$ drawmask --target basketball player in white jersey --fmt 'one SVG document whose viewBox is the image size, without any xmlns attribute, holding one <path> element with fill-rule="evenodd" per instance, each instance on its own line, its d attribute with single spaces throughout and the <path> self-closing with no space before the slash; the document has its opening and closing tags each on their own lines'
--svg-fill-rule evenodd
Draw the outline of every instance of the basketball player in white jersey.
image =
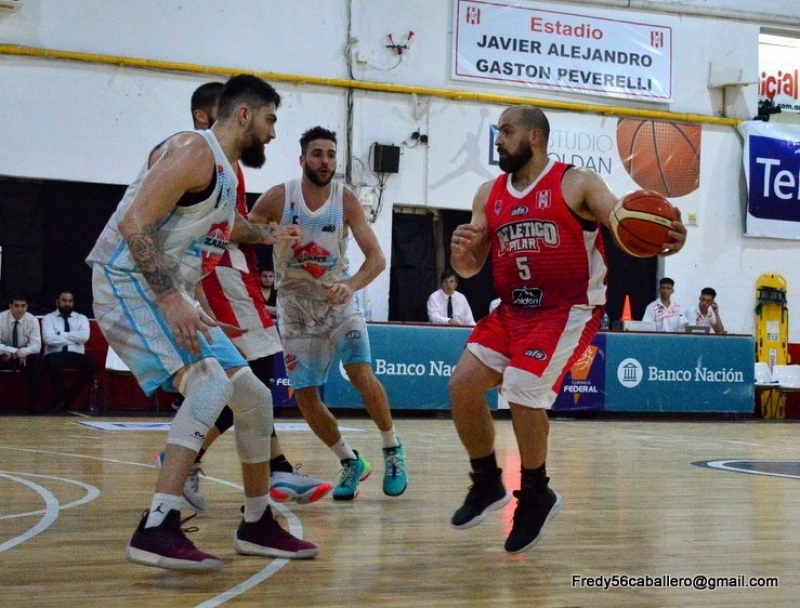
<svg viewBox="0 0 800 608">
<path fill-rule="evenodd" d="M 396 435 L 386 392 L 373 372 L 366 324 L 353 296 L 375 279 L 385 267 L 385 258 L 360 204 L 353 191 L 333 179 L 337 164 L 336 133 L 320 127 L 315 127 L 305 132 L 300 139 L 302 178 L 273 187 L 258 199 L 249 215 L 253 222 L 280 222 L 283 226 L 299 225 L 304 233 L 300 243 L 279 242 L 273 249 L 278 291 L 277 308 L 287 370 L 299 408 L 312 430 L 337 456 L 343 468 L 332 494 L 335 500 L 352 500 L 358 495 L 358 483 L 370 474 L 370 463 L 342 439 L 336 419 L 321 400 L 319 388 L 325 381 L 335 354 L 339 355 L 351 382 L 361 395 L 366 410 L 378 427 L 382 437 L 385 468 L 383 492 L 391 497 L 401 495 L 407 487 L 405 452 Z M 365 261 L 353 275 L 349 274 L 346 250 L 350 232 L 364 254 Z"/>
<path fill-rule="evenodd" d="M 240 553 L 289 558 L 309 558 L 318 554 L 317 546 L 293 537 L 276 523 L 269 507 L 269 465 L 272 412 L 268 389 L 257 379 L 227 336 L 204 314 L 194 296 L 199 280 L 215 268 L 229 240 L 246 243 L 273 243 L 300 239 L 298 227 L 254 226 L 236 214 L 237 162 L 259 168 L 265 161 L 264 146 L 274 138 L 280 95 L 267 83 L 253 75 L 232 76 L 220 94 L 218 121 L 210 130 L 178 133 L 164 142 L 162 155 L 150 169 L 146 166 L 131 185 L 86 260 L 93 268 L 94 315 L 109 344 L 129 367 L 146 393 L 151 394 L 159 387 L 179 391 L 186 397 L 169 430 L 165 458 L 151 503 L 129 543 L 126 556 L 133 562 L 162 568 L 205 571 L 221 569 L 221 560 L 196 548 L 181 529 L 180 507 L 183 484 L 209 429 L 227 402 L 234 411 L 237 449 L 242 466 L 246 511 L 234 537 L 234 549 Z"/>
<path fill-rule="evenodd" d="M 223 327 L 230 325 L 247 331 L 227 333 L 257 377 L 268 387 L 273 379 L 275 356 L 282 348 L 276 326 L 265 305 L 261 291 L 255 249 L 248 244 L 229 243 L 215 268 L 203 278 L 201 285 L 207 306 L 205 310 Z M 293 501 L 302 504 L 316 501 L 324 497 L 333 488 L 329 482 L 299 472 L 285 457 L 273 425 L 271 438 L 270 481 L 270 497 L 277 502 Z M 207 435 L 184 484 L 183 497 L 187 506 L 199 513 L 207 512 L 208 504 L 205 496 L 200 490 L 201 459 L 215 440 L 233 426 L 234 419 L 231 407 L 225 406 Z M 191 110 L 195 130 L 209 129 L 217 121 L 218 99 L 223 86 L 223 82 L 208 82 L 197 88 L 191 97 Z M 244 177 L 238 162 L 236 166 L 238 181 L 236 211 L 245 219 L 248 215 Z M 159 145 L 151 154 L 150 166 L 159 158 L 161 149 Z M 165 454 L 162 450 L 155 461 L 159 467 L 164 462 Z"/>
</svg>

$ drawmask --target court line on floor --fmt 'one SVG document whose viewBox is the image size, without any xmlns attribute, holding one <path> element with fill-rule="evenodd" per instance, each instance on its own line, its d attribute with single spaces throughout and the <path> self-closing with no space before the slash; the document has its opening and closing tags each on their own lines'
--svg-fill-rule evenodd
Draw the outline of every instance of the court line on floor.
<svg viewBox="0 0 800 608">
<path fill-rule="evenodd" d="M 271 563 L 252 576 L 213 598 L 198 605 L 203 608 L 212 608 L 221 605 L 253 588 L 277 572 L 291 561 L 284 558 L 275 558 Z M 19 480 L 22 484 L 41 489 L 40 495 L 44 496 L 47 507 L 44 519 L 19 538 L 23 539 L 3 549 L 3 547 L 16 539 L 0 545 L 0 552 L 36 536 L 49 527 L 58 516 L 59 504 L 55 496 L 43 487 L 24 480 Z M 118 464 L 155 468 L 154 464 L 149 464 L 90 456 L 81 454 L 68 453 L 37 449 L 0 446 L 0 450 L 18 451 L 61 456 Z M 302 524 L 297 516 L 285 506 L 279 503 L 271 503 L 274 509 L 281 513 L 286 518 L 290 533 L 296 537 L 302 538 L 303 530 Z M 243 492 L 243 486 L 218 478 L 204 476 L 204 479 L 225 485 Z M 56 505 L 55 509 L 51 507 L 51 502 Z M 46 519 L 46 525 L 41 524 Z M 30 532 L 37 529 L 35 533 Z"/>
</svg>

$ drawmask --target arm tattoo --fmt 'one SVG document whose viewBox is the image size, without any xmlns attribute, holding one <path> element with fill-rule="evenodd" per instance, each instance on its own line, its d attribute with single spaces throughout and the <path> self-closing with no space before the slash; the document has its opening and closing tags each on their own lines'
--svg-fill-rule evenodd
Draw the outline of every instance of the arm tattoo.
<svg viewBox="0 0 800 608">
<path fill-rule="evenodd" d="M 243 231 L 239 242 L 247 244 L 259 244 L 263 243 L 263 238 L 261 232 L 260 227 L 250 222 L 242 222 L 242 227 Z"/>
<path fill-rule="evenodd" d="M 274 224 L 254 224 L 250 222 L 242 222 L 242 234 L 236 241 L 247 244 L 262 244 L 266 241 L 274 242 L 278 233 L 278 225 Z"/>
<path fill-rule="evenodd" d="M 148 226 L 143 232 L 134 234 L 127 238 L 128 243 L 132 256 L 138 265 L 148 284 L 157 296 L 164 295 L 176 290 L 175 280 L 168 271 L 161 251 L 157 247 L 155 241 L 155 226 Z"/>
</svg>

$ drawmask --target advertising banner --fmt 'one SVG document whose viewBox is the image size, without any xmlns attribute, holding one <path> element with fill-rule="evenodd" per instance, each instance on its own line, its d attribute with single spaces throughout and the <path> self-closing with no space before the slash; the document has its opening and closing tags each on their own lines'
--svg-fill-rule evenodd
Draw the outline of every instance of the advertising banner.
<svg viewBox="0 0 800 608">
<path fill-rule="evenodd" d="M 426 326 L 422 325 L 370 324 L 368 328 L 371 348 L 373 370 L 388 394 L 391 407 L 397 409 L 448 410 L 450 405 L 447 383 L 462 352 L 471 331 L 470 327 Z M 340 360 L 335 358 L 325 388 L 326 405 L 343 408 L 363 408 L 361 398 L 350 382 Z"/>
<path fill-rule="evenodd" d="M 605 411 L 641 412 L 753 412 L 754 408 L 754 339 L 749 336 L 730 336 L 718 337 L 683 334 L 630 334 L 613 332 L 605 335 L 606 347 Z"/>
<path fill-rule="evenodd" d="M 800 125 L 773 123 L 758 121 L 748 121 L 740 124 L 738 128 L 744 139 L 743 161 L 747 187 L 747 208 L 745 234 L 749 236 L 789 239 L 800 239 Z"/>
<path fill-rule="evenodd" d="M 548 155 L 555 160 L 594 170 L 604 179 L 612 191 L 620 195 L 640 188 L 658 191 L 672 201 L 679 197 L 687 197 L 675 203 L 690 215 L 693 209 L 692 200 L 700 195 L 700 165 L 702 150 L 702 126 L 698 124 L 626 117 L 622 118 L 548 110 L 546 114 L 550 124 Z M 429 155 L 428 205 L 443 209 L 462 209 L 471 202 L 475 192 L 482 183 L 496 178 L 500 173 L 495 143 L 498 135 L 497 124 L 503 109 L 469 104 L 449 105 L 437 105 L 431 115 L 431 131 L 453 133 L 453 141 L 447 146 L 431 146 Z"/>
<path fill-rule="evenodd" d="M 544 10 L 531 3 L 515 5 L 495 0 L 455 0 L 453 16 L 453 48 L 451 64 L 451 78 L 455 79 L 557 90 L 619 98 L 659 102 L 672 102 L 672 64 L 673 30 L 663 16 L 645 15 L 635 19 L 608 18 L 611 13 L 580 8 L 572 12 Z"/>
<path fill-rule="evenodd" d="M 800 69 L 787 63 L 778 63 L 760 62 L 761 71 L 759 85 L 759 102 L 769 101 L 783 112 L 800 112 Z"/>
<path fill-rule="evenodd" d="M 606 333 L 598 333 L 586 351 L 572 367 L 565 377 L 560 391 L 553 406 L 553 411 L 598 411 L 603 409 L 605 398 L 605 337 Z"/>
</svg>

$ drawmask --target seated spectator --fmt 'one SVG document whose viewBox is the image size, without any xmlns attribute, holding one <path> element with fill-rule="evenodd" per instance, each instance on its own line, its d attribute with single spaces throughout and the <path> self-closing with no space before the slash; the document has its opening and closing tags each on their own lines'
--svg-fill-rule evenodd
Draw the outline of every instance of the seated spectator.
<svg viewBox="0 0 800 608">
<path fill-rule="evenodd" d="M 63 410 L 80 394 L 83 389 L 93 378 L 95 367 L 93 359 L 85 353 L 85 345 L 90 336 L 90 327 L 87 317 L 73 311 L 74 299 L 72 292 L 62 291 L 56 300 L 57 310 L 43 317 L 42 322 L 42 336 L 45 346 L 44 364 L 53 385 L 57 400 L 51 411 Z M 71 388 L 67 391 L 64 370 L 73 368 L 77 373 L 77 377 Z"/>
<path fill-rule="evenodd" d="M 440 281 L 441 288 L 429 296 L 427 307 L 430 323 L 464 326 L 475 326 L 475 321 L 470 306 L 465 296 L 456 290 L 458 283 L 458 278 L 454 271 L 448 269 L 441 274 Z"/>
<path fill-rule="evenodd" d="M 277 290 L 274 286 L 275 276 L 274 270 L 265 268 L 260 270 L 260 279 L 261 291 L 265 302 L 266 308 L 272 318 L 276 317 Z"/>
<path fill-rule="evenodd" d="M 685 325 L 685 321 L 682 314 L 683 310 L 680 304 L 671 300 L 674 292 L 674 280 L 665 276 L 659 283 L 659 298 L 647 306 L 642 321 L 652 322 L 655 323 L 655 330 L 661 332 L 679 332 L 683 331 Z"/>
<path fill-rule="evenodd" d="M 720 317 L 718 306 L 715 300 L 716 295 L 716 291 L 710 287 L 702 288 L 697 307 L 687 310 L 684 314 L 684 320 L 686 324 L 699 327 L 709 327 L 717 334 L 721 334 L 726 333 Z"/>
<path fill-rule="evenodd" d="M 41 377 L 41 334 L 38 320 L 31 314 L 27 312 L 28 303 L 26 297 L 22 295 L 17 295 L 11 298 L 8 310 L 0 312 L 0 368 L 22 371 L 28 375 L 29 389 L 28 411 L 33 414 L 39 410 L 39 400 Z"/>
</svg>

